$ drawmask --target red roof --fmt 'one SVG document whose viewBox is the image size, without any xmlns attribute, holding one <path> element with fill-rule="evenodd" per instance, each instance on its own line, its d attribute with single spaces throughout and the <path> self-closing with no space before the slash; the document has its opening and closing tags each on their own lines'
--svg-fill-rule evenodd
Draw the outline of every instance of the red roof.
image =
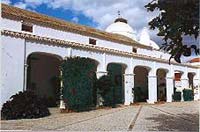
<svg viewBox="0 0 200 132">
<path fill-rule="evenodd" d="M 189 61 L 191 63 L 197 62 L 200 62 L 200 58 L 195 58 Z"/>
</svg>

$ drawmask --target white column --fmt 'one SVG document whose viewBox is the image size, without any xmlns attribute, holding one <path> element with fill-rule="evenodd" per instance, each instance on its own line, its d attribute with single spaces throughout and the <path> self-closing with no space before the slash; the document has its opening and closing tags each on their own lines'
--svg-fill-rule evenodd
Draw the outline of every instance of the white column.
<svg viewBox="0 0 200 132">
<path fill-rule="evenodd" d="M 60 88 L 61 86 L 60 91 L 60 95 L 61 93 L 60 98 L 60 110 L 62 110 L 66 108 L 65 105 L 63 98 L 63 88 L 64 88 L 63 84 L 63 80 L 61 79 L 60 84 Z M 62 74 L 63 76 L 62 70 L 60 70 L 60 75 L 62 78 Z"/>
<path fill-rule="evenodd" d="M 24 64 L 24 82 L 23 91 L 26 91 L 27 89 L 27 76 L 28 68 L 28 64 L 26 64 L 28 63 Z"/>
<path fill-rule="evenodd" d="M 72 48 L 70 47 L 67 49 L 68 53 L 67 51 L 68 55 L 67 53 L 68 57 L 70 57 L 72 56 Z"/>
<path fill-rule="evenodd" d="M 107 75 L 107 71 L 97 71 L 96 73 L 97 79 L 101 78 L 102 76 Z"/>
<path fill-rule="evenodd" d="M 102 60 L 99 65 L 98 65 L 96 74 L 97 78 L 98 79 L 99 79 L 103 76 L 107 75 L 108 74 L 107 69 L 106 65 L 107 67 L 106 61 L 106 55 L 104 52 L 102 55 Z M 99 94 L 97 94 L 97 105 L 96 103 L 97 107 L 102 106 L 103 106 L 103 101 L 104 101 L 102 96 Z"/>
<path fill-rule="evenodd" d="M 194 100 L 199 100 L 200 98 L 200 77 L 199 79 L 196 75 L 193 80 L 194 92 Z"/>
<path fill-rule="evenodd" d="M 148 78 L 148 95 L 149 99 L 147 101 L 148 103 L 152 103 L 152 104 L 156 102 L 157 102 L 157 76 L 155 75 L 149 75 Z"/>
<path fill-rule="evenodd" d="M 132 91 L 134 87 L 134 74 L 124 74 L 124 94 L 125 100 L 124 105 L 130 105 L 130 103 L 133 103 L 133 95 Z"/>
<path fill-rule="evenodd" d="M 174 78 L 172 77 L 166 77 L 166 86 L 167 98 L 167 102 L 172 102 L 172 96 L 174 93 Z"/>
</svg>

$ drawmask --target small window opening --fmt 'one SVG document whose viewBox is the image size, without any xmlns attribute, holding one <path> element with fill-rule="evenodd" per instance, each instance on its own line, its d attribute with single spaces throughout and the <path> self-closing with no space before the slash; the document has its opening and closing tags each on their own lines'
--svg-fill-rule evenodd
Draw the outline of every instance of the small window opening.
<svg viewBox="0 0 200 132">
<path fill-rule="evenodd" d="M 138 49 L 134 48 L 133 47 L 132 52 L 136 53 L 138 51 L 136 50 Z"/>
<path fill-rule="evenodd" d="M 89 44 L 96 45 L 96 40 L 94 39 L 89 38 Z"/>
<path fill-rule="evenodd" d="M 31 24 L 23 23 L 22 24 L 22 31 L 31 32 L 33 32 L 33 26 Z"/>
</svg>

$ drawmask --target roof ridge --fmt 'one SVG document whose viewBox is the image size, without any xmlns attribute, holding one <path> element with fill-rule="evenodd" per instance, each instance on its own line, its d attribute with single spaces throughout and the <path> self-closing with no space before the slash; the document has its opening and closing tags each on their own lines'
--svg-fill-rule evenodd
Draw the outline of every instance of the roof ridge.
<svg viewBox="0 0 200 132">
<path fill-rule="evenodd" d="M 36 25 L 41 25 L 59 30 L 62 30 L 70 32 L 74 32 L 82 35 L 99 38 L 102 39 L 115 42 L 120 43 L 127 45 L 135 46 L 136 47 L 140 47 L 148 49 L 153 49 L 149 46 L 146 46 L 139 43 L 125 36 L 117 34 L 111 33 L 110 33 L 97 29 L 87 26 L 78 24 L 74 24 L 74 23 L 50 16 L 44 14 L 33 12 L 15 7 L 5 4 L 1 3 L 2 7 L 2 17 L 5 18 L 17 20 L 20 20 L 29 21 L 33 23 L 35 22 Z"/>
<path fill-rule="evenodd" d="M 52 44 L 60 45 L 60 46 L 64 45 L 67 46 L 67 45 L 71 46 L 86 48 L 90 49 L 94 49 L 100 51 L 118 54 L 125 56 L 140 58 L 150 60 L 161 62 L 169 64 L 168 61 L 169 60 L 158 58 L 153 57 L 141 54 L 137 54 L 132 52 L 122 51 L 114 49 L 107 48 L 99 46 L 93 45 L 85 45 L 82 43 L 69 41 L 47 37 L 40 36 L 27 33 L 18 32 L 16 31 L 3 30 L 2 29 L 1 34 L 11 36 L 22 38 L 33 40 L 41 41 L 46 42 L 53 42 Z M 194 68 L 199 68 L 198 66 L 194 66 L 190 64 L 184 63 L 178 63 L 174 61 L 170 63 L 176 65 L 186 66 Z"/>
</svg>

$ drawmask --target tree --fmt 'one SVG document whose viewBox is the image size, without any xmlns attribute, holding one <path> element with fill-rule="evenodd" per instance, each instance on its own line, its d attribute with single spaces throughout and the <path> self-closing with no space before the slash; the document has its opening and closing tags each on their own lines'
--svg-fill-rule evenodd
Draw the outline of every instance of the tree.
<svg viewBox="0 0 200 132">
<path fill-rule="evenodd" d="M 199 0 L 154 0 L 144 6 L 149 12 L 159 11 L 159 15 L 153 19 L 149 22 L 150 28 L 151 29 L 158 29 L 159 31 L 157 35 L 162 37 L 164 41 L 164 42 L 161 47 L 161 49 L 165 50 L 171 54 L 169 61 L 173 58 L 179 63 L 181 63 L 180 57 L 183 55 L 184 56 L 191 56 L 192 51 L 194 51 L 196 55 L 199 55 L 200 50 L 197 44 L 192 45 L 188 43 L 183 42 L 183 37 L 188 36 L 188 35 L 193 38 L 198 39 L 199 35 Z"/>
</svg>

